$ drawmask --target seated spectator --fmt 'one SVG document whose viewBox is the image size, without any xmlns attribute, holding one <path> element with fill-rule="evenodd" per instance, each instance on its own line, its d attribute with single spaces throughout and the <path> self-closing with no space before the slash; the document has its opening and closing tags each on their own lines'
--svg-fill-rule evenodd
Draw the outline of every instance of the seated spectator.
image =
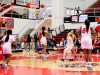
<svg viewBox="0 0 100 75">
<path fill-rule="evenodd" d="M 56 47 L 56 41 L 53 37 L 53 40 L 51 42 L 52 45 Z"/>
<path fill-rule="evenodd" d="M 53 45 L 51 44 L 51 40 L 49 39 L 48 38 L 47 43 L 48 49 L 50 45 L 53 49 Z"/>
<path fill-rule="evenodd" d="M 60 46 L 63 46 L 64 44 L 64 38 L 62 38 L 62 40 L 60 42 Z"/>
<path fill-rule="evenodd" d="M 16 48 L 19 48 L 17 49 L 21 48 L 21 45 L 18 35 L 15 40 L 16 44 L 17 44 Z"/>
<path fill-rule="evenodd" d="M 27 43 L 27 37 L 25 36 L 23 40 L 24 44 L 24 49 L 26 47 Z"/>
<path fill-rule="evenodd" d="M 41 45 L 37 46 L 37 52 L 42 51 L 43 47 L 44 46 Z M 46 48 L 46 53 L 49 54 L 50 54 L 47 49 Z"/>
<path fill-rule="evenodd" d="M 64 46 L 64 38 L 62 38 L 62 41 L 61 39 L 60 44 L 56 44 L 58 49 L 59 54 L 61 51 L 63 54 Z"/>
</svg>

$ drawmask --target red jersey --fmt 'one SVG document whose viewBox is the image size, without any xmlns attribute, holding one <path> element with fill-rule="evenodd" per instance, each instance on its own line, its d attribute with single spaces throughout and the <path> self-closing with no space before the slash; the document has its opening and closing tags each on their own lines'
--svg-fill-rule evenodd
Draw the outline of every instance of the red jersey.
<svg viewBox="0 0 100 75">
<path fill-rule="evenodd" d="M 27 42 L 27 38 L 24 38 L 23 41 L 25 45 Z"/>
<path fill-rule="evenodd" d="M 98 47 L 97 46 L 97 42 L 94 43 L 94 48 Z"/>
<path fill-rule="evenodd" d="M 100 25 L 99 25 L 94 29 L 97 30 L 97 33 L 100 32 Z"/>
<path fill-rule="evenodd" d="M 62 42 L 64 43 L 64 40 L 59 41 Z"/>
</svg>

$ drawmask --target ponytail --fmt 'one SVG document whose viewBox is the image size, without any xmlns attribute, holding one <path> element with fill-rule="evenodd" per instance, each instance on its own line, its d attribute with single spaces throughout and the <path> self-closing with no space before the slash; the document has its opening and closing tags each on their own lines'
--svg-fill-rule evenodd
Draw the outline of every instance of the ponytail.
<svg viewBox="0 0 100 75">
<path fill-rule="evenodd" d="M 89 20 L 85 20 L 86 30 L 88 32 L 90 25 L 90 21 Z"/>
<path fill-rule="evenodd" d="M 6 43 L 9 39 L 9 35 L 12 34 L 12 30 L 7 30 L 7 35 L 5 41 Z"/>
<path fill-rule="evenodd" d="M 42 29 L 42 33 L 44 37 L 45 35 L 45 27 L 43 25 Z"/>
<path fill-rule="evenodd" d="M 5 41 L 6 43 L 9 39 L 9 35 L 8 34 Z"/>
</svg>

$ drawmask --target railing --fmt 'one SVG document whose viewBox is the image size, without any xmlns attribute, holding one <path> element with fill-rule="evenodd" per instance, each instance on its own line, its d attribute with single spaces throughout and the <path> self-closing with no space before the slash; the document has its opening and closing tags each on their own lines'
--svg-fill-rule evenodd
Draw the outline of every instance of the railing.
<svg viewBox="0 0 100 75">
<path fill-rule="evenodd" d="M 88 14 L 88 16 L 100 16 L 100 8 L 90 8 L 86 11 L 84 11 L 84 14 Z"/>
</svg>

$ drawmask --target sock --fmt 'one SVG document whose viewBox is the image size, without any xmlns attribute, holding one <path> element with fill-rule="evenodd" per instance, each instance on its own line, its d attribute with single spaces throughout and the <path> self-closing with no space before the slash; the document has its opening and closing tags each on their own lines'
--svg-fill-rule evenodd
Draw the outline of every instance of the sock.
<svg viewBox="0 0 100 75">
<path fill-rule="evenodd" d="M 63 59 L 66 59 L 64 56 Z"/>
<path fill-rule="evenodd" d="M 89 67 L 92 67 L 92 62 L 89 62 Z"/>
<path fill-rule="evenodd" d="M 43 54 L 40 55 L 43 56 Z"/>
<path fill-rule="evenodd" d="M 90 63 L 86 62 L 86 65 L 89 66 L 89 64 Z"/>
<path fill-rule="evenodd" d="M 2 60 L 1 64 L 5 63 L 3 62 Z"/>
<path fill-rule="evenodd" d="M 45 57 L 45 54 L 42 55 Z"/>
<path fill-rule="evenodd" d="M 7 67 L 7 64 L 5 64 L 5 67 Z"/>
</svg>

